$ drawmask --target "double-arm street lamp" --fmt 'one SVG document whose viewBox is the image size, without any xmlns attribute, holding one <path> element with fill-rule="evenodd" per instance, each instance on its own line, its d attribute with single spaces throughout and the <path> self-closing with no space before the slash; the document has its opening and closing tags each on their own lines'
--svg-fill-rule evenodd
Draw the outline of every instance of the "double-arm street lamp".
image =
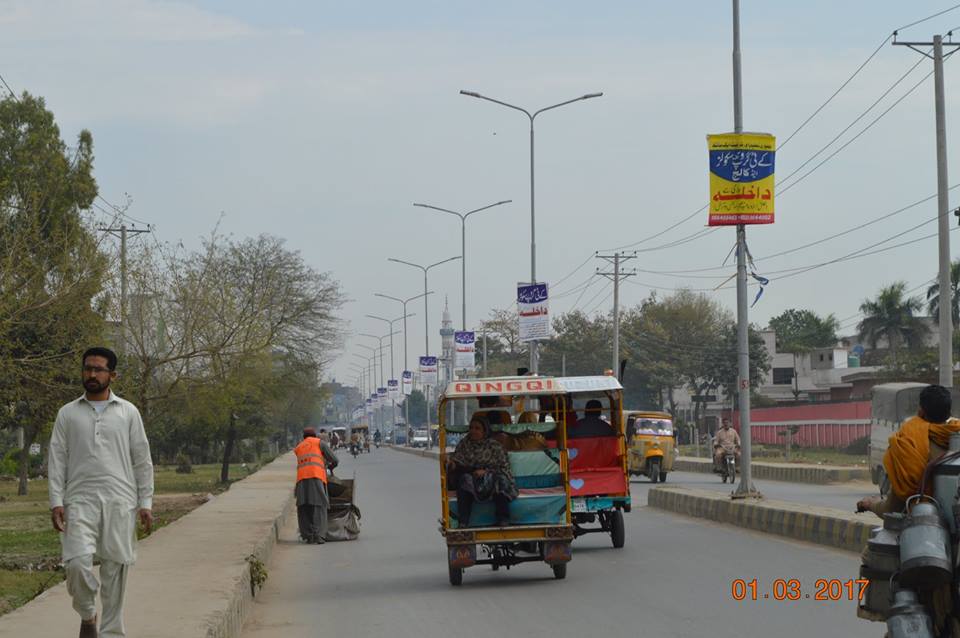
<svg viewBox="0 0 960 638">
<path fill-rule="evenodd" d="M 602 96 L 603 92 L 590 93 L 556 104 L 542 108 L 532 113 L 526 109 L 506 102 L 485 96 L 476 92 L 461 90 L 460 94 L 494 103 L 523 113 L 528 117 L 530 126 L 529 132 L 530 148 L 530 208 L 531 230 L 531 283 L 537 283 L 536 270 L 535 219 L 534 126 L 535 118 L 541 113 L 580 101 Z M 533 373 L 538 372 L 538 346 L 536 341 L 532 341 L 530 352 L 530 366 Z"/>
<path fill-rule="evenodd" d="M 414 203 L 413 206 L 425 208 L 457 216 L 461 222 L 461 229 L 462 247 L 461 258 L 462 280 L 461 294 L 462 298 L 462 330 L 465 331 L 467 323 L 466 314 L 466 226 L 467 218 L 476 213 L 490 209 L 494 207 L 513 202 L 511 200 L 504 200 L 463 213 L 423 203 Z"/>
<path fill-rule="evenodd" d="M 423 272 L 424 280 L 424 294 L 423 292 L 424 304 L 425 338 L 425 355 L 429 356 L 429 333 L 428 288 L 428 271 L 435 267 L 454 260 L 461 259 L 461 256 L 455 256 L 425 266 L 411 262 L 391 257 L 387 259 L 389 261 L 402 264 L 419 269 Z"/>
<path fill-rule="evenodd" d="M 406 299 L 403 299 L 381 293 L 374 293 L 375 296 L 398 302 L 402 304 L 403 312 L 403 337 L 404 341 L 403 360 L 403 371 L 409 371 L 408 360 L 408 341 L 407 337 L 408 333 L 407 326 L 406 317 L 414 315 L 407 313 L 406 305 L 411 301 L 421 298 L 433 293 L 433 291 L 429 291 Z M 409 428 L 409 401 L 404 393 L 404 403 L 405 423 Z M 401 378 L 401 390 L 403 390 L 403 381 Z"/>
<path fill-rule="evenodd" d="M 430 352 L 429 347 L 429 318 L 428 301 L 429 297 L 428 286 L 428 271 L 435 267 L 461 258 L 461 256 L 455 256 L 427 265 L 423 265 L 395 258 L 388 258 L 389 261 L 413 267 L 419 269 L 423 272 L 424 280 L 424 295 L 423 293 L 424 305 L 425 339 L 425 355 L 429 356 Z M 427 407 L 428 447 L 430 446 L 431 437 L 430 428 L 430 395 L 427 384 L 424 384 L 424 394 Z"/>
<path fill-rule="evenodd" d="M 390 346 L 390 355 L 391 371 L 390 380 L 396 380 L 394 361 L 394 352 L 393 335 L 397 333 L 393 329 L 393 324 L 397 321 L 404 320 L 409 316 L 415 316 L 411 313 L 394 319 L 389 319 L 375 315 L 367 314 L 366 317 L 385 322 L 389 326 Z M 392 408 L 391 413 L 392 421 L 391 428 L 396 425 L 396 399 L 391 396 L 391 404 Z M 389 392 L 389 384 L 388 386 L 388 394 Z"/>
</svg>

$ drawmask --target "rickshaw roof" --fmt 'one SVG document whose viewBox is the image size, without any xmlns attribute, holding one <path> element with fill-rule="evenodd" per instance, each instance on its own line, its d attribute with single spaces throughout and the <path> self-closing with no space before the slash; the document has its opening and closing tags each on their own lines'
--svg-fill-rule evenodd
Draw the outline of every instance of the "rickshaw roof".
<svg viewBox="0 0 960 638">
<path fill-rule="evenodd" d="M 633 409 L 625 409 L 624 413 L 632 416 L 636 416 L 656 418 L 671 420 L 673 420 L 672 415 L 666 412 L 653 410 Z"/>
<path fill-rule="evenodd" d="M 517 395 L 549 395 L 623 390 L 620 383 L 614 376 L 596 375 L 594 376 L 566 377 L 534 376 L 513 376 L 454 381 L 447 385 L 443 396 L 448 399 L 488 396 Z"/>
</svg>

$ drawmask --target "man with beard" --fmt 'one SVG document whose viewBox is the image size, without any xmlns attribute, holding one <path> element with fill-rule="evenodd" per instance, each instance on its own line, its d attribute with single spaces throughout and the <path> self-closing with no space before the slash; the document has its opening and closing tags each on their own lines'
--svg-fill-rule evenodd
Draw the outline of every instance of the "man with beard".
<svg viewBox="0 0 960 638">
<path fill-rule="evenodd" d="M 117 356 L 107 348 L 95 347 L 87 350 L 82 356 L 82 377 L 85 394 L 59 409 L 50 443 L 48 467 L 51 516 L 54 528 L 61 533 L 62 555 L 65 566 L 67 589 L 81 618 L 80 638 L 97 638 L 96 594 L 100 591 L 103 615 L 99 635 L 105 638 L 125 637 L 122 614 L 126 581 L 129 568 L 135 561 L 137 517 L 149 533 L 152 525 L 153 469 L 149 447 L 140 413 L 133 404 L 113 394 L 109 385 L 116 377 Z M 93 567 L 94 556 L 100 560 L 99 583 Z"/>
</svg>

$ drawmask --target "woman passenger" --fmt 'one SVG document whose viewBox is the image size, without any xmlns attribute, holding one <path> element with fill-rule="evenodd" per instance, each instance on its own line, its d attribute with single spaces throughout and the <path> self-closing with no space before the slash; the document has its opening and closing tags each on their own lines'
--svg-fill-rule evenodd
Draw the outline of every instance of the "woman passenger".
<svg viewBox="0 0 960 638">
<path fill-rule="evenodd" d="M 509 502 L 515 499 L 518 493 L 507 454 L 501 444 L 491 439 L 489 425 L 481 416 L 474 416 L 470 421 L 468 434 L 458 444 L 447 463 L 448 485 L 456 486 L 459 528 L 469 526 L 474 502 L 494 502 L 497 527 L 509 525 Z"/>
</svg>

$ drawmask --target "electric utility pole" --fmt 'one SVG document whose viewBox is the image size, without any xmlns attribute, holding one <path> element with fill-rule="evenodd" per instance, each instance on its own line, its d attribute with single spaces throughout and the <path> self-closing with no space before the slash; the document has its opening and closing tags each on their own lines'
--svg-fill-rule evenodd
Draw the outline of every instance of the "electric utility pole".
<svg viewBox="0 0 960 638">
<path fill-rule="evenodd" d="M 932 42 L 897 42 L 895 31 L 893 45 L 906 46 L 933 60 L 934 64 L 934 82 L 938 203 L 939 293 L 939 384 L 948 388 L 953 387 L 953 367 L 952 346 L 953 328 L 952 321 L 951 278 L 950 233 L 948 212 L 949 202 L 945 121 L 945 103 L 943 69 L 943 61 L 958 50 L 960 43 L 944 42 L 941 35 L 933 36 Z M 917 47 L 932 47 L 932 52 L 925 51 Z M 944 55 L 944 46 L 952 48 Z"/>
<path fill-rule="evenodd" d="M 736 228 L 737 278 L 737 339 L 738 361 L 738 389 L 741 444 L 741 482 L 732 494 L 733 498 L 762 497 L 752 483 L 752 456 L 750 401 L 749 307 L 747 296 L 747 261 L 746 224 L 740 223 Z M 734 132 L 740 135 L 743 131 L 741 55 L 740 38 L 740 0 L 733 0 L 733 47 L 732 58 L 733 76 Z"/>
<path fill-rule="evenodd" d="M 144 229 L 128 228 L 126 224 L 122 224 L 118 227 L 102 227 L 98 228 L 99 231 L 108 233 L 121 239 L 120 255 L 121 281 L 120 310 L 120 318 L 121 352 L 126 355 L 127 349 L 127 293 L 128 289 L 127 280 L 127 244 L 128 234 L 134 234 L 134 235 L 151 232 L 151 229 Z"/>
<path fill-rule="evenodd" d="M 620 379 L 619 348 L 620 319 L 619 314 L 619 287 L 620 281 L 636 274 L 634 270 L 624 272 L 621 268 L 622 263 L 636 258 L 636 251 L 629 254 L 616 252 L 612 255 L 596 255 L 597 258 L 605 260 L 613 266 L 613 272 L 603 272 L 598 269 L 595 273 L 613 281 L 613 324 L 612 369 L 615 377 Z"/>
</svg>

